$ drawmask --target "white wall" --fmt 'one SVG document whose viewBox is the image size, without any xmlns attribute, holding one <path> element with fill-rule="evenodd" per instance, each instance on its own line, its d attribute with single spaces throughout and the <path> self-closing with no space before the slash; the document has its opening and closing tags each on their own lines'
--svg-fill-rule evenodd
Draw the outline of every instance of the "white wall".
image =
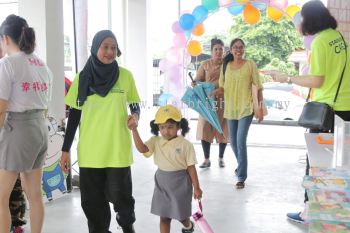
<svg viewBox="0 0 350 233">
<path fill-rule="evenodd" d="M 36 37 L 37 47 L 36 52 L 47 64 L 50 68 L 54 76 L 53 83 L 53 87 L 52 100 L 49 111 L 50 115 L 60 122 L 64 119 L 65 115 L 64 111 L 65 107 L 64 102 L 64 49 L 63 22 L 63 4 L 62 0 L 47 1 L 45 0 L 19 0 L 19 15 L 25 18 L 30 26 L 33 27 L 36 33 Z"/>
<path fill-rule="evenodd" d="M 76 22 L 75 23 L 76 34 L 75 32 L 76 39 L 75 37 L 76 45 L 76 51 L 77 67 L 77 72 L 80 72 L 84 67 L 88 58 L 90 55 L 88 52 L 87 46 L 88 40 L 87 36 L 88 20 L 88 4 L 87 0 L 75 0 L 74 2 L 75 14 L 75 19 L 72 19 Z"/>
<path fill-rule="evenodd" d="M 348 42 L 350 41 L 350 1 L 348 0 L 328 0 L 328 8 L 333 16 L 335 17 L 338 22 L 338 26 L 337 30 L 339 30 L 343 35 L 344 39 Z"/>
<path fill-rule="evenodd" d="M 138 89 L 140 97 L 143 102 L 147 101 L 147 105 L 151 106 L 152 98 L 152 80 L 151 82 L 152 74 L 151 72 L 152 68 L 152 58 L 148 51 L 148 47 L 149 35 L 147 34 L 148 24 L 147 26 L 148 21 L 147 18 L 148 10 L 147 1 L 143 0 L 127 0 L 126 29 L 126 35 L 125 46 L 126 50 L 123 56 L 125 57 L 125 66 L 132 71 L 135 79 L 136 85 Z"/>
</svg>

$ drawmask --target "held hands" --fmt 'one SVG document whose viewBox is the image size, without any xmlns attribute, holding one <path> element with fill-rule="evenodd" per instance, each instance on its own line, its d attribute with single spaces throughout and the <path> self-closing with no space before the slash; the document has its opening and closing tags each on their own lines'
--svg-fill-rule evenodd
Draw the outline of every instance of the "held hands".
<svg viewBox="0 0 350 233">
<path fill-rule="evenodd" d="M 131 130 L 135 130 L 138 126 L 138 116 L 135 114 L 131 115 L 128 115 L 127 123 L 127 127 Z"/>
<path fill-rule="evenodd" d="M 70 159 L 69 152 L 66 152 L 62 151 L 61 159 L 60 162 L 60 166 L 62 170 L 63 171 L 67 174 L 69 173 L 70 165 Z"/>
<path fill-rule="evenodd" d="M 203 193 L 201 189 L 199 188 L 195 188 L 194 191 L 194 199 L 201 199 L 202 197 L 202 193 Z"/>
</svg>

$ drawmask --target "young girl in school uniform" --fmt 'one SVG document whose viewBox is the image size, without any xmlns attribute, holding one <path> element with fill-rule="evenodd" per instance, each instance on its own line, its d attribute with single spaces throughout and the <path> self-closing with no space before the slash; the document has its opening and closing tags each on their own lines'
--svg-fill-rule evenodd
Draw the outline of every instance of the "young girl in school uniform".
<svg viewBox="0 0 350 233">
<path fill-rule="evenodd" d="M 201 199 L 202 193 L 198 180 L 195 164 L 197 163 L 193 145 L 183 137 L 189 131 L 188 122 L 184 117 L 183 119 L 181 113 L 175 106 L 167 105 L 160 107 L 155 116 L 155 120 L 151 121 L 151 132 L 155 135 L 144 143 L 140 137 L 138 132 L 137 127 L 129 127 L 132 131 L 135 144 L 138 151 L 144 154 L 145 157 L 150 157 L 153 153 L 155 164 L 159 167 L 155 174 L 155 186 L 152 201 L 151 213 L 160 216 L 160 233 L 170 233 L 171 220 L 175 219 L 179 221 L 183 224 L 182 233 L 190 233 L 194 231 L 194 223 L 190 221 L 191 211 L 192 192 L 195 199 Z M 177 135 L 180 130 L 182 135 Z M 160 131 L 160 136 L 157 135 Z"/>
</svg>

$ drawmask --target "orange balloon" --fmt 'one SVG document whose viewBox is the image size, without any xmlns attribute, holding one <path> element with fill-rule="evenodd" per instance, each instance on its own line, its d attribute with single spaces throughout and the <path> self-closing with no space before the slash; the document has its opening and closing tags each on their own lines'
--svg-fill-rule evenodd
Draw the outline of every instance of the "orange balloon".
<svg viewBox="0 0 350 233">
<path fill-rule="evenodd" d="M 280 21 L 278 20 L 282 19 L 283 15 L 283 12 L 275 8 L 268 6 L 267 13 L 268 17 L 275 21 Z"/>
<path fill-rule="evenodd" d="M 188 43 L 187 50 L 188 51 L 190 55 L 195 56 L 197 56 L 201 54 L 202 52 L 202 47 L 200 42 L 196 40 L 192 40 Z"/>
<path fill-rule="evenodd" d="M 192 34 L 198 36 L 200 36 L 204 34 L 205 30 L 204 26 L 203 24 L 199 24 L 192 30 Z"/>
<path fill-rule="evenodd" d="M 253 24 L 257 23 L 260 19 L 260 12 L 257 8 L 253 7 L 251 3 L 247 3 L 243 11 L 244 20 L 249 24 L 253 25 Z"/>
</svg>

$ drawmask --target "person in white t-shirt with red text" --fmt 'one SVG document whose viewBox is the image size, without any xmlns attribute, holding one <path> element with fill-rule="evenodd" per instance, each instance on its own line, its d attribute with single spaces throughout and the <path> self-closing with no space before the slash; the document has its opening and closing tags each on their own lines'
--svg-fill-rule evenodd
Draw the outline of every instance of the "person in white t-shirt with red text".
<svg viewBox="0 0 350 233">
<path fill-rule="evenodd" d="M 50 98 L 52 78 L 51 72 L 41 59 L 36 56 L 33 52 L 35 48 L 35 33 L 33 28 L 29 27 L 25 19 L 15 15 L 9 15 L 1 25 L 0 30 L 1 46 L 4 53 L 8 55 L 0 61 L 0 181 L 1 185 L 0 194 L 0 232 L 10 232 L 11 218 L 9 207 L 9 198 L 18 176 L 20 174 L 23 188 L 29 201 L 30 211 L 30 228 L 32 233 L 40 233 L 42 229 L 44 214 L 44 208 L 42 198 L 41 180 L 42 174 L 42 168 L 47 150 L 48 129 L 45 123 L 45 113 L 48 108 L 48 103 Z"/>
</svg>

